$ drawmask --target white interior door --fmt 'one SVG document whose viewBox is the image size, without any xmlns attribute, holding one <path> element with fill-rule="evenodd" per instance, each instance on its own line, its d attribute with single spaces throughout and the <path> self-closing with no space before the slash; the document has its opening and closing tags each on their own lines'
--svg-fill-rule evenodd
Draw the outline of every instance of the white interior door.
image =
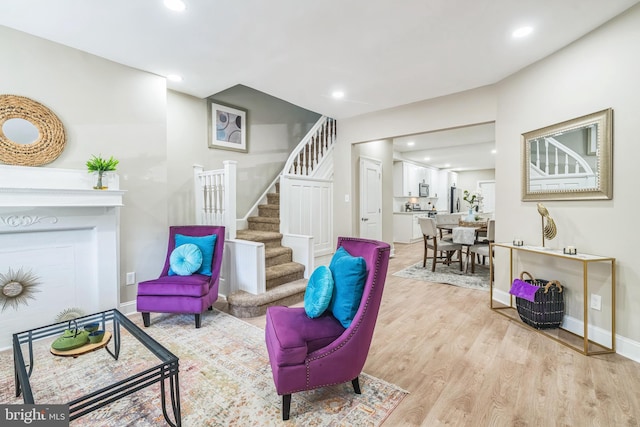
<svg viewBox="0 0 640 427">
<path fill-rule="evenodd" d="M 381 207 L 382 189 L 381 168 L 382 170 L 381 162 L 374 159 L 360 157 L 360 213 L 359 217 L 360 223 L 360 237 L 377 240 L 382 240 Z"/>
</svg>

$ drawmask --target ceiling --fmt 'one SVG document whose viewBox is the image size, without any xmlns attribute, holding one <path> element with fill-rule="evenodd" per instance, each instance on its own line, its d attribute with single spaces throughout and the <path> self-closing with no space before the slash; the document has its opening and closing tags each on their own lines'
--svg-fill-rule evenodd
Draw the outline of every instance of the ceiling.
<svg viewBox="0 0 640 427">
<path fill-rule="evenodd" d="M 0 24 L 91 53 L 142 70 L 164 76 L 177 73 L 183 77 L 183 82 L 168 82 L 168 88 L 203 98 L 239 84 L 251 87 L 310 110 L 339 119 L 492 84 L 567 45 L 635 4 L 640 0 L 400 0 L 327 0 L 312 2 L 293 0 L 185 0 L 187 10 L 177 13 L 164 8 L 161 0 L 1 0 L 0 5 Z M 525 24 L 535 29 L 529 38 L 512 39 L 511 32 Z M 330 96 L 334 90 L 343 90 L 346 96 L 339 101 Z"/>
<path fill-rule="evenodd" d="M 440 169 L 449 169 L 455 171 L 465 171 L 495 168 L 495 123 L 486 123 L 482 124 L 395 138 L 393 140 L 394 152 L 399 153 L 398 159 L 409 160 Z"/>
<path fill-rule="evenodd" d="M 340 119 L 492 84 L 564 47 L 640 1 L 636 0 L 404 0 L 393 2 L 386 0 L 326 0 L 314 2 L 295 0 L 185 0 L 186 10 L 176 13 L 164 7 L 162 0 L 1 0 L 0 5 L 0 25 L 16 29 L 158 75 L 180 74 L 182 82 L 167 81 L 168 88 L 202 98 L 208 97 L 240 83 L 318 113 Z M 394 149 L 407 159 L 437 167 L 462 171 L 494 168 L 495 137 L 492 124 L 394 139 Z M 532 26 L 534 30 L 528 38 L 514 39 L 511 32 L 524 25 Z M 330 97 L 334 90 L 344 91 L 345 97 L 339 100 Z M 416 143 L 412 148 L 405 145 L 410 139 Z"/>
</svg>

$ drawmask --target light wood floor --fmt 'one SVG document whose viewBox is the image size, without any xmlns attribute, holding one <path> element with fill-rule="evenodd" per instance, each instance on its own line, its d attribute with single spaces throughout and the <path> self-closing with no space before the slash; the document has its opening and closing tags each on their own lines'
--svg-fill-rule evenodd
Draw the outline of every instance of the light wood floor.
<svg viewBox="0 0 640 427">
<path fill-rule="evenodd" d="M 418 243 L 413 245 L 395 244 L 395 257 L 391 259 L 381 307 L 371 348 L 363 371 L 411 392 L 383 424 L 389 426 L 594 426 L 640 426 L 640 364 L 618 355 L 584 356 L 490 310 L 487 292 L 396 277 L 391 274 L 421 260 L 423 247 Z M 264 328 L 265 318 L 261 316 L 246 321 Z"/>
</svg>

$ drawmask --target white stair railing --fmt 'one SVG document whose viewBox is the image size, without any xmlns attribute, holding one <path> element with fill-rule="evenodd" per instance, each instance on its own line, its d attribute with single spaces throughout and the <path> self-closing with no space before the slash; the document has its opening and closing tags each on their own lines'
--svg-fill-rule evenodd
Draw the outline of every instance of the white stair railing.
<svg viewBox="0 0 640 427">
<path fill-rule="evenodd" d="M 337 129 L 335 120 L 327 117 L 323 115 L 292 152 L 283 169 L 283 174 L 288 175 L 307 176 L 311 176 L 316 168 L 327 153 L 335 141 Z"/>
<path fill-rule="evenodd" d="M 222 225 L 226 227 L 226 239 L 235 239 L 236 235 L 236 175 L 237 161 L 224 160 L 224 169 L 204 171 L 202 166 L 198 165 L 194 165 L 195 206 L 196 224 L 209 225 Z"/>
</svg>

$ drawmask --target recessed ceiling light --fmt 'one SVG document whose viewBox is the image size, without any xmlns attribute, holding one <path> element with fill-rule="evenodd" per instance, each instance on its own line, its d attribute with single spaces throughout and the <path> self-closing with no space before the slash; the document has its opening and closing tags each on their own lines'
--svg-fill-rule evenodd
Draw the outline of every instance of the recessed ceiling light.
<svg viewBox="0 0 640 427">
<path fill-rule="evenodd" d="M 340 99 L 344 97 L 344 95 L 345 95 L 343 91 L 335 91 L 333 92 L 332 93 L 332 97 L 336 99 Z"/>
<path fill-rule="evenodd" d="M 169 74 L 171 75 L 167 75 L 166 77 L 169 81 L 176 82 L 180 82 L 184 79 L 180 76 L 175 74 Z"/>
<path fill-rule="evenodd" d="M 406 145 L 410 146 L 414 146 L 415 144 L 415 142 L 411 141 L 406 143 L 408 144 Z"/>
<path fill-rule="evenodd" d="M 443 166 L 446 168 L 452 167 L 451 166 L 451 164 L 448 163 Z"/>
<path fill-rule="evenodd" d="M 515 38 L 521 38 L 529 35 L 533 32 L 533 28 L 530 26 L 525 26 L 515 30 L 511 35 Z"/>
<path fill-rule="evenodd" d="M 495 149 L 491 150 L 492 155 L 493 154 L 496 154 L 497 150 Z"/>
<path fill-rule="evenodd" d="M 430 159 L 430 157 L 424 157 L 424 159 L 422 160 L 429 161 Z"/>
<path fill-rule="evenodd" d="M 173 11 L 184 11 L 186 8 L 186 4 L 181 0 L 164 0 L 164 5 L 169 9 Z"/>
</svg>

